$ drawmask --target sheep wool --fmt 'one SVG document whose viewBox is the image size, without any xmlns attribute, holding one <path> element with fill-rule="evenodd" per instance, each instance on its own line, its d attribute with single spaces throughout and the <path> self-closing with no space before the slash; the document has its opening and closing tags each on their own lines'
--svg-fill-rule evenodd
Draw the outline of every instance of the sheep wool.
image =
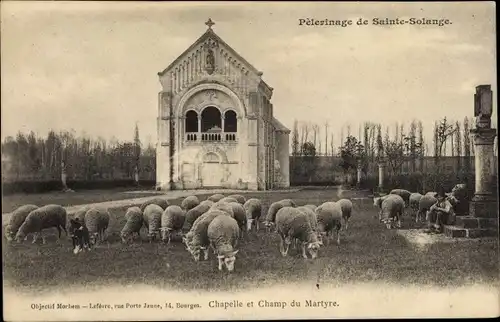
<svg viewBox="0 0 500 322">
<path fill-rule="evenodd" d="M 206 199 L 209 200 L 213 202 L 217 202 L 225 197 L 224 195 L 220 194 L 215 194 L 211 196 Z"/>
<path fill-rule="evenodd" d="M 12 241 L 17 233 L 17 232 L 31 211 L 39 208 L 38 206 L 30 204 L 24 205 L 19 207 L 12 212 L 8 223 L 5 228 L 5 236 L 8 241 Z"/>
<path fill-rule="evenodd" d="M 317 207 L 316 205 L 312 204 L 306 204 L 308 205 L 304 205 L 304 207 L 308 207 L 309 208 L 313 211 L 315 211 Z"/>
<path fill-rule="evenodd" d="M 235 256 L 239 250 L 234 249 L 238 246 L 238 240 L 240 237 L 240 227 L 235 219 L 226 215 L 217 215 L 210 223 L 207 229 L 207 234 L 210 244 L 217 256 L 218 260 L 218 269 L 222 270 L 224 263 L 228 271 L 234 271 Z"/>
<path fill-rule="evenodd" d="M 144 212 L 146 207 L 151 204 L 157 205 L 162 208 L 162 211 L 166 209 L 169 205 L 169 202 L 165 199 L 157 197 L 144 202 L 140 207 L 141 211 Z"/>
<path fill-rule="evenodd" d="M 208 258 L 208 250 L 209 242 L 207 232 L 208 226 L 215 217 L 222 215 L 229 216 L 229 214 L 223 211 L 219 210 L 210 210 L 210 211 L 200 216 L 193 224 L 192 228 L 186 235 L 183 239 L 187 249 L 192 255 L 195 261 L 199 261 L 200 257 L 200 251 L 203 250 L 204 254 L 204 259 L 207 260 Z"/>
<path fill-rule="evenodd" d="M 238 202 L 237 199 L 236 199 L 232 197 L 225 197 L 223 198 L 217 202 L 215 203 L 223 203 Z"/>
<path fill-rule="evenodd" d="M 199 205 L 188 211 L 187 212 L 185 216 L 185 227 L 188 231 L 189 230 L 197 219 L 202 215 L 211 209 L 212 205 L 204 201 Z"/>
<path fill-rule="evenodd" d="M 396 222 L 396 225 L 398 228 L 401 227 L 401 218 L 403 214 L 405 206 L 405 203 L 402 197 L 396 194 L 391 194 L 382 202 L 381 215 L 381 219 L 386 225 L 389 230 L 392 226 L 392 222 Z"/>
<path fill-rule="evenodd" d="M 418 222 L 419 218 L 417 215 L 417 213 L 419 208 L 419 204 L 420 200 L 423 196 L 423 195 L 417 192 L 410 194 L 409 202 L 410 210 L 411 208 L 414 213 L 416 218 L 416 222 Z"/>
<path fill-rule="evenodd" d="M 236 200 L 238 200 L 236 201 L 242 205 L 244 205 L 246 201 L 246 198 L 243 196 L 238 194 L 235 194 L 228 196 L 228 198 L 232 198 Z"/>
<path fill-rule="evenodd" d="M 109 225 L 110 215 L 107 209 L 101 208 L 91 208 L 86 212 L 84 220 L 84 225 L 88 228 L 91 244 L 96 244 L 97 242 L 101 242 L 105 240 L 105 234 L 107 229 Z"/>
<path fill-rule="evenodd" d="M 374 206 L 380 208 L 381 208 L 382 202 L 390 195 L 382 195 L 384 196 L 375 197 L 373 198 L 374 202 Z"/>
<path fill-rule="evenodd" d="M 125 216 L 126 220 L 127 220 L 120 234 L 123 243 L 127 243 L 131 240 L 134 235 L 140 237 L 140 231 L 143 225 L 143 215 L 139 207 L 131 207 L 127 209 Z"/>
<path fill-rule="evenodd" d="M 342 226 L 342 209 L 339 203 L 333 202 L 325 202 L 317 208 L 318 233 L 322 236 L 333 236 L 332 232 L 336 230 L 337 236 L 337 244 L 340 244 L 340 230 Z M 326 240 L 328 244 L 328 237 Z"/>
<path fill-rule="evenodd" d="M 421 197 L 419 201 L 418 210 L 416 216 L 416 222 L 421 221 L 425 219 L 425 215 L 427 211 L 429 211 L 430 207 L 438 202 L 437 198 L 434 195 L 434 193 L 426 193 L 425 195 Z"/>
<path fill-rule="evenodd" d="M 342 212 L 342 215 L 343 223 L 346 231 L 348 228 L 348 223 L 352 215 L 353 207 L 351 200 L 343 198 L 337 201 L 337 204 L 339 204 L 341 208 Z"/>
<path fill-rule="evenodd" d="M 405 204 L 405 206 L 408 206 L 409 204 L 409 200 L 411 193 L 410 191 L 403 189 L 394 189 L 390 191 L 390 195 L 391 194 L 399 195 L 404 200 Z"/>
<path fill-rule="evenodd" d="M 46 240 L 42 233 L 42 230 L 52 228 L 56 228 L 58 231 L 58 237 L 60 240 L 61 234 L 61 229 L 65 231 L 66 235 L 68 234 L 66 229 L 67 221 L 67 212 L 61 205 L 50 204 L 31 211 L 17 231 L 15 239 L 19 242 L 25 238 L 28 234 L 32 233 L 34 234 L 33 243 L 35 243 L 39 235 L 42 235 L 42 241 L 45 245 Z"/>
<path fill-rule="evenodd" d="M 150 242 L 156 238 L 160 234 L 161 226 L 161 221 L 162 215 L 164 210 L 159 206 L 155 204 L 150 204 L 145 208 L 143 213 L 144 223 L 148 231 L 148 236 Z"/>
<path fill-rule="evenodd" d="M 188 196 L 183 200 L 180 207 L 186 211 L 188 211 L 193 208 L 199 205 L 200 203 L 200 202 L 197 196 Z"/>
<path fill-rule="evenodd" d="M 233 216 L 232 216 L 237 222 L 242 232 L 243 232 L 247 224 L 247 219 L 245 210 L 242 204 L 237 202 L 232 202 L 228 205 L 233 208 L 232 209 Z"/>
<path fill-rule="evenodd" d="M 170 205 L 172 206 L 167 207 L 163 213 L 161 219 L 161 230 L 162 240 L 170 243 L 172 231 L 173 232 L 181 230 L 184 224 L 185 218 L 185 211 L 181 207 L 174 205 Z"/>
<path fill-rule="evenodd" d="M 230 202 L 225 202 L 221 200 L 213 205 L 212 206 L 210 209 L 213 210 L 219 210 L 223 211 L 227 213 L 232 217 L 234 217 L 233 207 L 230 204 Z M 238 202 L 234 201 L 232 202 L 236 202 L 236 203 Z"/>
<path fill-rule="evenodd" d="M 289 246 L 292 242 L 292 240 L 297 239 L 302 242 L 302 256 L 307 259 L 306 248 L 307 244 L 307 249 L 313 258 L 316 258 L 319 249 L 322 244 L 316 233 L 311 226 L 310 221 L 307 214 L 302 211 L 298 208 L 288 207 L 283 207 L 276 213 L 276 227 L 281 239 L 280 244 L 280 251 L 282 256 L 286 256 L 288 252 Z"/>
<path fill-rule="evenodd" d="M 201 202 L 200 201 L 200 205 L 208 205 L 210 208 L 214 203 L 214 202 L 210 200 L 205 200 Z"/>
<path fill-rule="evenodd" d="M 317 221 L 317 216 L 315 212 L 309 207 L 305 206 L 301 206 L 296 208 L 308 216 L 307 217 L 311 226 L 314 231 L 317 231 L 318 226 Z"/>
<path fill-rule="evenodd" d="M 250 231 L 255 224 L 256 231 L 260 230 L 259 229 L 259 220 L 261 216 L 262 212 L 262 205 L 260 200 L 255 198 L 251 198 L 247 200 L 243 206 L 245 210 L 246 215 L 247 219 L 247 231 Z"/>
<path fill-rule="evenodd" d="M 293 200 L 289 199 L 283 199 L 283 200 L 276 202 L 272 203 L 269 208 L 267 214 L 265 222 L 265 225 L 270 228 L 274 225 L 276 215 L 279 210 L 284 207 L 296 207 L 296 203 Z"/>
</svg>

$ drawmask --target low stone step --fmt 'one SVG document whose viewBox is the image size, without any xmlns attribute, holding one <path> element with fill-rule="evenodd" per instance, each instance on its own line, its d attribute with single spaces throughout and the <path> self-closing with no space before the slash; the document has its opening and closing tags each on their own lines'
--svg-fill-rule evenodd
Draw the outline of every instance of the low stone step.
<svg viewBox="0 0 500 322">
<path fill-rule="evenodd" d="M 492 229 L 498 228 L 498 219 L 496 218 L 478 218 L 470 216 L 457 216 L 456 219 L 454 226 L 466 228 L 494 228 Z"/>
<path fill-rule="evenodd" d="M 493 237 L 498 236 L 498 232 L 494 229 L 482 228 L 465 228 L 456 226 L 448 225 L 444 225 L 444 235 L 448 237 L 455 238 L 474 238 L 489 237 Z"/>
</svg>

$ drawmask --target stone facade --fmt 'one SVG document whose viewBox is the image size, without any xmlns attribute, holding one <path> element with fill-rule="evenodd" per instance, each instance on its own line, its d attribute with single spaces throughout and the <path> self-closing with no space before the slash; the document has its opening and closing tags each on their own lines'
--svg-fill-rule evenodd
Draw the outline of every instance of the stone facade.
<svg viewBox="0 0 500 322">
<path fill-rule="evenodd" d="M 263 190 L 289 186 L 289 130 L 274 117 L 271 99 L 273 91 L 262 79 L 262 73 L 257 70 L 225 43 L 212 29 L 210 24 L 209 29 L 191 46 L 168 67 L 158 74 L 163 90 L 159 93 L 157 127 L 157 187 L 163 190 L 207 188 L 231 188 L 255 190 Z"/>
</svg>

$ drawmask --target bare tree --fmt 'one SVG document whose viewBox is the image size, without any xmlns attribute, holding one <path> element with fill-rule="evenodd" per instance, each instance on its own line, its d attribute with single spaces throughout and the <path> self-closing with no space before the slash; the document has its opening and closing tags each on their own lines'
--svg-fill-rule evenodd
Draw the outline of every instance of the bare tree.
<svg viewBox="0 0 500 322">
<path fill-rule="evenodd" d="M 325 156 L 329 155 L 328 154 L 328 129 L 329 125 L 327 120 L 324 125 L 325 127 Z"/>
</svg>

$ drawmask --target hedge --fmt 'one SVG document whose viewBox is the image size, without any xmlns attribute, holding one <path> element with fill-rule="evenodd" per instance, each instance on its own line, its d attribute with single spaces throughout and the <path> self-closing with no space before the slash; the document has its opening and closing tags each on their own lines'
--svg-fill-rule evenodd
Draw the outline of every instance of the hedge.
<svg viewBox="0 0 500 322">
<path fill-rule="evenodd" d="M 8 195 L 18 193 L 43 193 L 53 191 L 61 191 L 63 188 L 61 180 L 51 180 L 49 181 L 28 181 L 6 182 L 2 184 L 2 191 L 3 195 Z M 87 181 L 83 180 L 73 181 L 67 181 L 67 186 L 74 190 L 80 190 L 107 189 L 122 188 L 135 187 L 137 183 L 132 179 L 116 179 L 112 180 L 93 180 Z M 149 187 L 153 188 L 156 184 L 155 180 L 139 180 L 139 185 L 145 187 Z"/>
</svg>

